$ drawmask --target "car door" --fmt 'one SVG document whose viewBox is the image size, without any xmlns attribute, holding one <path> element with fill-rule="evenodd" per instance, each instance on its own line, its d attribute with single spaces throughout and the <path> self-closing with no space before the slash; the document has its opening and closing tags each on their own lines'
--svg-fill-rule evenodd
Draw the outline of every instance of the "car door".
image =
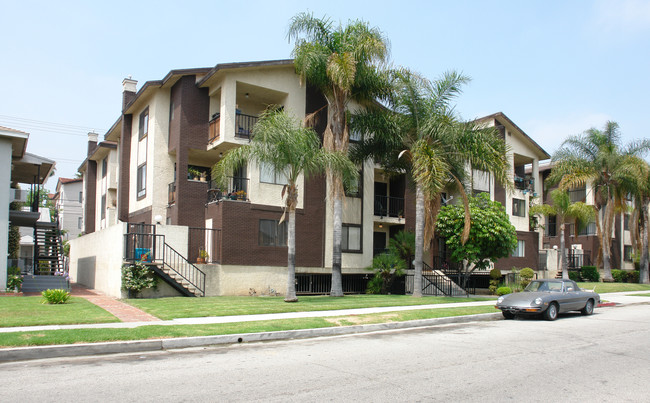
<svg viewBox="0 0 650 403">
<path fill-rule="evenodd" d="M 563 293 L 565 304 L 563 311 L 576 310 L 581 309 L 584 305 L 582 293 L 576 283 L 570 280 L 563 280 Z"/>
</svg>

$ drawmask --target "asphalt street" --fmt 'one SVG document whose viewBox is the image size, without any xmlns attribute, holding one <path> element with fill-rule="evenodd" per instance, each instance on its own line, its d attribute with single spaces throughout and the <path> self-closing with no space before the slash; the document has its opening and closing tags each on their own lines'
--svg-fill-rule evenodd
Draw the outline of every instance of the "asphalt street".
<svg viewBox="0 0 650 403">
<path fill-rule="evenodd" d="M 235 344 L 213 347 L 93 357 L 50 359 L 0 364 L 0 402 L 90 401 L 324 401 L 532 401 L 608 401 L 650 401 L 645 380 L 650 378 L 650 308 L 647 304 L 597 309 L 593 316 L 585 317 L 578 314 L 563 315 L 555 322 L 531 319 L 489 321 L 311 339 Z"/>
</svg>

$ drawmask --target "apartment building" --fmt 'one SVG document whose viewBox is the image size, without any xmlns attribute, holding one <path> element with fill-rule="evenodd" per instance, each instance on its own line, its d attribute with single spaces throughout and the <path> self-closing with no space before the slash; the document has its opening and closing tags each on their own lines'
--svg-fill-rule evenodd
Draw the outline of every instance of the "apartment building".
<svg viewBox="0 0 650 403">
<path fill-rule="evenodd" d="M 145 82 L 138 91 L 136 81 L 130 78 L 123 80 L 122 113 L 101 142 L 91 134 L 87 158 L 79 169 L 84 179 L 84 224 L 87 235 L 71 243 L 71 275 L 79 282 L 119 297 L 119 268 L 124 258 L 131 259 L 150 253 L 154 262 L 161 262 L 161 276 L 169 275 L 165 271 L 184 271 L 192 295 L 271 294 L 285 292 L 287 255 L 285 226 L 278 224 L 283 213 L 282 189 L 286 181 L 275 172 L 251 162 L 231 173 L 227 188 L 219 188 L 211 180 L 211 169 L 229 150 L 250 143 L 252 129 L 261 113 L 270 105 L 278 105 L 299 119 L 317 111 L 316 132 L 323 134 L 327 117 L 326 100 L 317 90 L 300 81 L 291 60 L 220 64 L 212 68 L 172 70 L 163 79 Z M 360 170 L 359 183 L 346 190 L 343 215 L 343 270 L 345 291 L 363 292 L 373 255 L 385 249 L 390 238 L 400 230 L 414 228 L 415 202 L 405 176 L 388 177 L 378 165 L 368 162 Z M 296 229 L 296 256 L 297 288 L 299 293 L 325 293 L 329 291 L 332 254 L 332 212 L 327 182 L 324 174 L 300 179 Z M 537 191 L 538 161 L 549 157 L 540 147 L 502 113 L 482 118 L 482 124 L 497 126 L 512 149 L 513 179 L 524 178 L 523 165 L 533 163 L 534 171 L 523 187 L 511 195 L 492 180 L 488 173 L 482 187 L 505 206 L 517 224 L 521 255 L 505 260 L 504 266 L 537 267 L 538 234 L 528 230 L 528 194 Z M 158 295 L 183 291 L 168 281 L 172 288 L 163 288 Z M 206 264 L 194 264 L 202 257 L 207 257 Z M 106 254 L 107 245 L 112 245 L 113 254 Z M 436 250 L 432 250 L 429 260 L 433 263 Z M 350 142 L 359 140 L 353 132 Z"/>
<path fill-rule="evenodd" d="M 600 243 L 597 232 L 595 219 L 587 223 L 582 224 L 568 221 L 565 226 L 565 244 L 569 269 L 578 269 L 584 265 L 597 266 Z M 613 269 L 634 270 L 632 238 L 629 225 L 630 214 L 626 212 L 621 212 L 616 215 L 612 232 L 611 263 Z M 544 229 L 542 246 L 540 251 L 542 259 L 540 263 L 549 270 L 557 270 L 559 257 L 558 252 L 560 245 L 560 223 L 555 216 L 546 216 L 540 223 Z M 595 202 L 593 188 L 589 182 L 583 186 L 568 190 L 571 202 L 582 202 L 593 206 Z M 548 177 L 552 169 L 552 161 L 547 161 L 540 167 L 540 172 L 544 181 Z M 549 194 L 555 188 L 544 183 L 543 198 L 543 204 L 553 204 Z M 627 200 L 627 205 L 632 206 L 632 200 Z"/>
<path fill-rule="evenodd" d="M 59 178 L 56 187 L 56 192 L 54 196 L 53 201 L 55 208 L 58 212 L 60 228 L 63 232 L 62 237 L 64 241 L 70 239 L 78 237 L 83 232 L 83 178 Z"/>
</svg>

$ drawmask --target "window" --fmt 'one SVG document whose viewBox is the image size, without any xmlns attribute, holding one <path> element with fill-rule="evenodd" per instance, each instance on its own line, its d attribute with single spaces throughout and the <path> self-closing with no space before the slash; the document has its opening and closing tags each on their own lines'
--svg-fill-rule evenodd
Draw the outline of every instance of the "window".
<svg viewBox="0 0 650 403">
<path fill-rule="evenodd" d="M 259 246 L 287 246 L 287 228 L 286 221 L 280 225 L 278 220 L 259 219 Z"/>
<path fill-rule="evenodd" d="M 343 252 L 362 252 L 361 241 L 361 226 L 353 224 L 343 224 L 342 231 L 342 238 L 341 247 Z"/>
<path fill-rule="evenodd" d="M 624 247 L 624 261 L 628 262 L 632 262 L 633 249 L 632 246 L 626 245 Z"/>
<path fill-rule="evenodd" d="M 107 157 L 102 160 L 102 178 L 105 178 L 107 174 L 107 161 L 108 157 Z"/>
<path fill-rule="evenodd" d="M 137 196 L 139 199 L 144 197 L 146 194 L 146 163 L 141 165 L 140 165 L 137 170 Z"/>
<path fill-rule="evenodd" d="M 284 185 L 288 184 L 288 180 L 286 176 L 283 172 L 279 172 L 273 169 L 273 167 L 265 163 L 260 163 L 260 182 L 276 184 Z"/>
<path fill-rule="evenodd" d="M 139 139 L 141 139 L 145 137 L 148 133 L 149 118 L 149 114 L 148 107 L 140 114 L 139 119 Z"/>
<path fill-rule="evenodd" d="M 348 197 L 355 197 L 359 198 L 362 197 L 363 171 L 360 171 L 358 178 L 351 181 L 351 183 L 345 186 L 345 195 Z"/>
<path fill-rule="evenodd" d="M 100 213 L 102 221 L 106 216 L 106 194 L 103 194 L 101 198 L 101 213 Z"/>
<path fill-rule="evenodd" d="M 513 197 L 512 214 L 514 216 L 525 217 L 526 213 L 526 209 L 525 200 L 514 198 Z"/>
<path fill-rule="evenodd" d="M 594 221 L 592 221 L 584 225 L 580 226 L 578 235 L 595 235 L 596 233 L 596 225 Z"/>
<path fill-rule="evenodd" d="M 82 227 L 82 217 L 78 217 L 78 229 L 81 229 Z"/>
<path fill-rule="evenodd" d="M 523 240 L 517 240 L 517 245 L 513 251 L 511 256 L 514 257 L 523 257 L 525 256 L 524 252 L 525 248 L 525 241 Z"/>
<path fill-rule="evenodd" d="M 586 191 L 585 187 L 581 187 L 583 188 L 578 188 L 570 190 L 569 191 L 570 200 L 572 203 L 579 202 L 585 202 L 586 198 Z"/>
<path fill-rule="evenodd" d="M 349 134 L 349 141 L 353 143 L 357 143 L 361 141 L 362 139 L 362 135 L 360 131 L 356 130 L 352 130 Z"/>
<path fill-rule="evenodd" d="M 546 216 L 545 236 L 550 236 L 552 237 L 557 236 L 557 216 Z"/>
<path fill-rule="evenodd" d="M 628 213 L 624 214 L 624 230 L 629 231 L 630 229 L 630 214 L 626 214 Z"/>
<path fill-rule="evenodd" d="M 82 203 L 83 201 L 83 192 L 79 192 L 79 203 Z"/>
</svg>

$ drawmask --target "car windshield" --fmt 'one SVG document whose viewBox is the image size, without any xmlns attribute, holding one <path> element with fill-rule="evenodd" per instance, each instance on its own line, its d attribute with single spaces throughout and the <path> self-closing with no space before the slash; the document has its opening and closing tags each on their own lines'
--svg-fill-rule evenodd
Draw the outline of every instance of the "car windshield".
<svg viewBox="0 0 650 403">
<path fill-rule="evenodd" d="M 537 281 L 533 281 L 526 287 L 525 291 L 532 292 L 540 291 L 544 291 L 561 292 L 562 288 L 562 284 L 563 283 L 559 282 Z"/>
</svg>

